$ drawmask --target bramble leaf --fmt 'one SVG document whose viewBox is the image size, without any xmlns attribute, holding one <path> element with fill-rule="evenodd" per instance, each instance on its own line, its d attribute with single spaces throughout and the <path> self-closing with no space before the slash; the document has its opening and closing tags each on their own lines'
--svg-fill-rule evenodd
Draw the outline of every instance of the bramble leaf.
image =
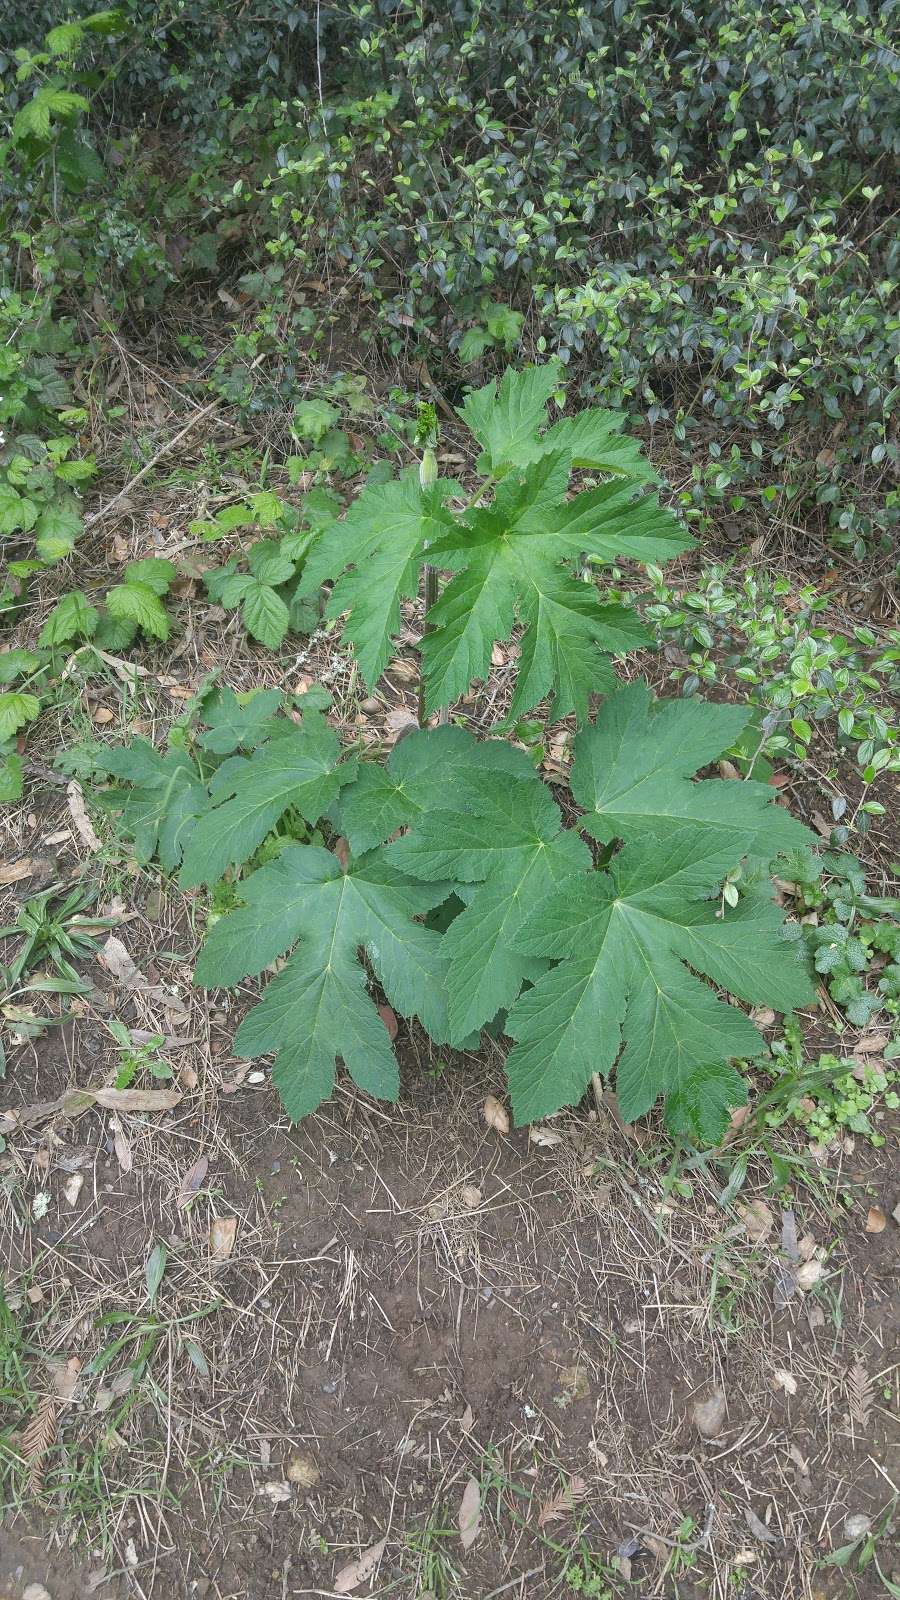
<svg viewBox="0 0 900 1600">
<path fill-rule="evenodd" d="M 76 541 L 83 530 L 83 520 L 76 501 L 61 500 L 41 511 L 35 526 L 36 553 L 44 560 L 51 562 L 64 559 L 71 553 Z"/>
<path fill-rule="evenodd" d="M 198 962 L 194 980 L 205 985 L 232 985 L 248 974 L 257 974 L 299 940 L 289 960 L 242 1023 L 234 1040 L 235 1053 L 251 1058 L 273 1052 L 277 1054 L 273 1077 L 289 1116 L 296 1120 L 314 1110 L 333 1089 L 336 1059 L 341 1057 L 359 1087 L 382 1098 L 397 1098 L 398 1068 L 384 1023 L 369 995 L 357 952 L 363 947 L 392 1006 L 405 1016 L 418 1014 L 434 1039 L 445 1038 L 444 959 L 440 935 L 413 921 L 445 897 L 446 887 L 410 883 L 376 851 L 362 857 L 343 872 L 335 856 L 318 846 L 290 846 L 241 885 L 246 905 L 221 919 L 212 929 Z"/>
<path fill-rule="evenodd" d="M 134 581 L 115 586 L 107 592 L 106 603 L 110 615 L 119 622 L 132 623 L 150 635 L 163 641 L 169 637 L 170 620 L 158 596 L 147 583 Z"/>
<path fill-rule="evenodd" d="M 0 692 L 0 741 L 11 738 L 23 724 L 36 719 L 40 710 L 40 701 L 38 697 L 30 693 L 19 691 Z"/>
<path fill-rule="evenodd" d="M 140 583 L 148 587 L 159 597 L 166 595 L 172 583 L 177 576 L 177 569 L 173 563 L 167 559 L 158 556 L 129 562 L 124 571 L 124 580 L 126 584 Z"/>
<path fill-rule="evenodd" d="M 62 597 L 47 618 L 39 636 L 39 645 L 50 647 L 65 643 L 74 638 L 91 636 L 96 628 L 99 614 L 82 592 L 76 590 L 68 593 Z"/>
</svg>

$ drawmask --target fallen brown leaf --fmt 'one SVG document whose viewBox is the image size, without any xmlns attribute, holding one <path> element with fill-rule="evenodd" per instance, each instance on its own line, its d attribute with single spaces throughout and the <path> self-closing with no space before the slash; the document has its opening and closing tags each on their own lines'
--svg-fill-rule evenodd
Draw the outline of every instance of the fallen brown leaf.
<svg viewBox="0 0 900 1600">
<path fill-rule="evenodd" d="M 457 1515 L 457 1524 L 463 1549 L 468 1550 L 478 1537 L 481 1525 L 481 1496 L 479 1482 L 473 1477 L 468 1477 Z"/>
<path fill-rule="evenodd" d="M 774 1215 L 762 1199 L 755 1199 L 744 1205 L 738 1205 L 737 1210 L 751 1241 L 756 1244 L 764 1243 L 774 1227 Z"/>
<path fill-rule="evenodd" d="M 494 1095 L 488 1095 L 485 1100 L 482 1114 L 485 1121 L 490 1128 L 502 1135 L 508 1134 L 510 1129 L 510 1121 L 508 1111 Z"/>
<path fill-rule="evenodd" d="M 853 1049 L 853 1054 L 875 1054 L 880 1053 L 890 1044 L 890 1037 L 888 1033 L 872 1033 L 859 1039 Z"/>
<path fill-rule="evenodd" d="M 713 1390 L 705 1399 L 696 1401 L 692 1408 L 692 1419 L 697 1430 L 704 1438 L 715 1439 L 721 1432 L 725 1422 L 727 1409 L 725 1396 L 721 1390 Z"/>
<path fill-rule="evenodd" d="M 297 1452 L 289 1458 L 286 1469 L 286 1477 L 289 1482 L 303 1488 L 312 1488 L 319 1482 L 321 1475 L 320 1469 L 312 1456 L 306 1452 Z"/>
<path fill-rule="evenodd" d="M 343 1567 L 336 1576 L 334 1584 L 335 1592 L 340 1595 L 349 1594 L 362 1583 L 374 1575 L 386 1547 L 386 1536 L 362 1553 L 360 1557 Z"/>
<path fill-rule="evenodd" d="M 386 1004 L 379 1004 L 378 1009 L 379 1013 L 385 1025 L 390 1040 L 392 1041 L 396 1039 L 398 1032 L 398 1023 L 396 1015 L 392 1008 Z"/>
<path fill-rule="evenodd" d="M 209 1165 L 208 1157 L 201 1155 L 195 1161 L 184 1175 L 181 1181 L 176 1199 L 176 1203 L 179 1208 L 185 1207 L 195 1196 L 202 1185 L 207 1173 Z"/>
<path fill-rule="evenodd" d="M 231 1256 L 235 1243 L 237 1228 L 237 1218 L 216 1217 L 211 1221 L 209 1240 L 210 1253 L 214 1260 L 225 1261 Z"/>
<path fill-rule="evenodd" d="M 67 787 L 67 805 L 75 827 L 82 841 L 91 853 L 95 853 L 101 849 L 101 842 L 94 829 L 86 810 L 82 789 L 78 781 L 73 779 Z"/>
<path fill-rule="evenodd" d="M 4 885 L 14 883 L 34 874 L 37 864 L 32 858 L 24 858 L 14 862 L 0 862 L 0 884 Z"/>
</svg>

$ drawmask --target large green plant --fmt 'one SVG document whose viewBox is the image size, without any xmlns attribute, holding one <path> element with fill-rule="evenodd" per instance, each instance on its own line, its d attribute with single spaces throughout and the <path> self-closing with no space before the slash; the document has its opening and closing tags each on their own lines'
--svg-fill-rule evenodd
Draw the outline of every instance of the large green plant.
<svg viewBox="0 0 900 1600">
<path fill-rule="evenodd" d="M 402 597 L 414 594 L 422 566 L 447 565 L 455 572 L 429 614 L 422 650 L 428 704 L 441 708 L 487 670 L 492 643 L 523 625 L 515 710 L 550 695 L 579 721 L 566 815 L 521 748 L 450 725 L 422 728 L 397 744 L 384 764 L 342 747 L 315 695 L 300 702 L 300 722 L 282 715 L 277 691 L 240 699 L 227 689 L 204 702 L 201 733 L 188 730 L 165 755 L 141 739 L 125 749 L 93 752 L 94 767 L 126 785 L 105 795 L 145 860 L 155 853 L 186 889 L 232 876 L 236 907 L 212 926 L 195 973 L 204 985 L 234 985 L 288 957 L 237 1031 L 235 1049 L 246 1056 L 276 1055 L 275 1080 L 290 1116 L 302 1117 L 331 1092 L 338 1057 L 363 1088 L 390 1099 L 397 1095 L 397 1061 L 367 983 L 370 970 L 396 1011 L 418 1017 L 434 1040 L 473 1048 L 484 1025 L 502 1026 L 515 1043 L 506 1064 L 516 1119 L 523 1123 L 578 1100 L 595 1072 L 615 1075 L 624 1116 L 640 1116 L 663 1094 L 672 1129 L 694 1138 L 715 1139 L 747 1091 L 732 1061 L 762 1052 L 763 1040 L 735 999 L 789 1010 L 813 996 L 799 941 L 789 939 L 765 877 L 769 860 L 812 839 L 759 782 L 693 778 L 736 741 L 748 721 L 745 709 L 654 699 L 643 683 L 619 687 L 600 649 L 622 649 L 641 635 L 627 610 L 608 607 L 571 570 L 579 552 L 655 559 L 686 544 L 678 526 L 642 488 L 648 468 L 614 416 L 591 412 L 547 426 L 552 371 L 531 368 L 471 395 L 462 410 L 480 445 L 484 481 L 457 515 L 449 508 L 456 488 L 416 471 L 362 494 L 344 521 L 324 528 L 306 563 L 301 585 L 343 572 L 330 598 L 372 684 L 388 660 Z M 610 482 L 564 498 L 574 465 L 617 475 Z M 588 717 L 590 693 L 599 685 L 607 695 L 594 723 Z"/>
</svg>

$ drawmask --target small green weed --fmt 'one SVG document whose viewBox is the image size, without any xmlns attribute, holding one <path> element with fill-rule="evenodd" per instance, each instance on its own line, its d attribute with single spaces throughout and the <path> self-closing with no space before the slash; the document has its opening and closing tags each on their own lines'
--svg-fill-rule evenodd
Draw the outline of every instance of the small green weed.
<svg viewBox="0 0 900 1600">
<path fill-rule="evenodd" d="M 645 616 L 656 624 L 663 642 L 680 646 L 687 660 L 672 667 L 670 676 L 688 696 L 707 684 L 735 681 L 762 712 L 763 753 L 772 758 L 785 757 L 805 761 L 818 724 L 830 724 L 839 748 L 853 757 L 866 786 L 883 770 L 900 771 L 900 728 L 887 709 L 900 691 L 900 632 L 892 630 L 884 643 L 869 627 L 856 626 L 850 639 L 829 628 L 822 617 L 830 600 L 809 585 L 796 589 L 787 577 L 773 578 L 752 569 L 736 575 L 729 564 L 705 568 L 696 587 L 684 593 L 669 586 L 659 568 L 647 568 L 653 583 L 653 600 L 643 608 Z M 864 800 L 860 815 L 883 814 L 880 804 Z"/>
</svg>

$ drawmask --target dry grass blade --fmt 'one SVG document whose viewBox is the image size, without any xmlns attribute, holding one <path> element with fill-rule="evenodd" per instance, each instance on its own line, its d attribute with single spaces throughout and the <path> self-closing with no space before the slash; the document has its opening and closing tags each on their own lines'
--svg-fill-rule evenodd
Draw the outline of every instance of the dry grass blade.
<svg viewBox="0 0 900 1600">
<path fill-rule="evenodd" d="M 544 1503 L 538 1516 L 538 1527 L 543 1528 L 548 1524 L 570 1514 L 576 1505 L 586 1497 L 587 1485 L 582 1477 L 574 1475 L 567 1485 Z"/>
<path fill-rule="evenodd" d="M 853 1423 L 864 1431 L 868 1426 L 874 1399 L 871 1379 L 866 1368 L 861 1361 L 857 1360 L 849 1367 L 847 1375 L 847 1390 L 850 1416 Z"/>
<path fill-rule="evenodd" d="M 28 1468 L 28 1487 L 35 1496 L 41 1494 L 47 1454 L 52 1447 L 56 1437 L 60 1405 L 56 1395 L 46 1395 L 40 1401 L 36 1410 L 20 1436 L 21 1453 Z"/>
</svg>

